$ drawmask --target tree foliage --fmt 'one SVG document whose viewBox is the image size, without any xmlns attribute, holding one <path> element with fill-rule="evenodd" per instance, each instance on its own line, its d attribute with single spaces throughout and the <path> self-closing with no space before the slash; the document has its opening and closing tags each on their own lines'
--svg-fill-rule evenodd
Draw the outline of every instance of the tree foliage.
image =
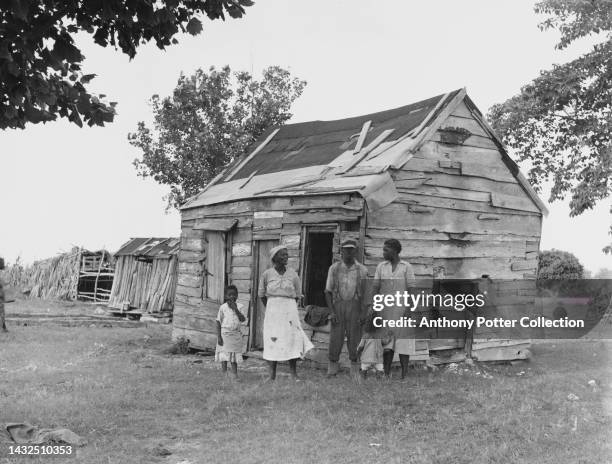
<svg viewBox="0 0 612 464">
<path fill-rule="evenodd" d="M 92 35 L 95 42 L 104 47 L 111 45 L 133 58 L 139 45 L 153 40 L 160 49 L 177 42 L 176 36 L 179 32 L 200 33 L 203 27 L 199 18 L 205 15 L 211 20 L 224 19 L 227 13 L 234 18 L 240 17 L 245 13 L 244 7 L 252 5 L 252 0 L 63 0 L 3 0 L 0 4 L 0 128 L 23 128 L 27 122 L 35 123 L 51 121 L 64 116 L 81 127 L 84 120 L 89 125 L 102 125 L 113 120 L 115 104 L 106 102 L 105 95 L 91 95 L 86 86 L 96 75 L 82 73 L 83 56 L 74 39 L 75 34 L 82 32 Z"/>
<path fill-rule="evenodd" d="M 612 279 L 612 269 L 608 268 L 600 268 L 595 274 L 592 278 L 599 279 Z"/>
<path fill-rule="evenodd" d="M 566 280 L 573 279 L 580 279 L 584 278 L 584 268 L 576 256 L 568 252 L 553 249 L 553 250 L 539 252 L 538 279 L 562 279 Z"/>
<path fill-rule="evenodd" d="M 154 121 L 152 130 L 143 122 L 139 122 L 136 132 L 128 134 L 129 142 L 142 151 L 142 158 L 134 161 L 139 175 L 143 177 L 151 176 L 158 182 L 169 186 L 168 207 L 178 207 L 189 197 L 197 193 L 235 157 L 241 154 L 269 127 L 282 124 L 292 116 L 290 109 L 294 100 L 300 96 L 306 84 L 280 67 L 270 67 L 264 70 L 261 80 L 255 80 L 248 72 L 234 72 L 227 66 L 219 70 L 213 67 L 207 72 L 200 69 L 190 76 L 181 75 L 172 96 L 164 98 L 154 95 L 151 99 Z"/>
<path fill-rule="evenodd" d="M 502 103 L 493 106 L 487 114 L 491 124 L 507 145 L 514 149 L 519 161 L 530 161 L 529 179 L 538 191 L 544 182 L 552 181 L 550 201 L 561 199 L 570 194 L 571 217 L 594 207 L 597 202 L 610 196 L 612 187 L 612 0 L 542 0 L 536 6 L 536 12 L 549 17 L 539 26 L 543 29 L 557 29 L 561 36 L 557 49 L 564 49 L 579 39 L 597 34 L 600 39 L 591 51 L 569 62 L 541 72 L 539 76 L 522 88 L 519 94 Z M 612 252 L 610 245 L 605 251 Z"/>
</svg>

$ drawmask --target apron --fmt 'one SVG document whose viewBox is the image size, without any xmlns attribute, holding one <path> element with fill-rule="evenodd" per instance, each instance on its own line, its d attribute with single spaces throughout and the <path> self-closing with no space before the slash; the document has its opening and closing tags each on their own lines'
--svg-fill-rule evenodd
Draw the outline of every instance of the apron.
<svg viewBox="0 0 612 464">
<path fill-rule="evenodd" d="M 314 347 L 314 346 L 303 330 L 300 322 L 295 299 L 286 297 L 273 297 L 268 297 L 265 312 L 263 327 L 263 359 L 271 361 L 284 361 L 292 359 L 303 358 L 306 353 Z"/>
</svg>

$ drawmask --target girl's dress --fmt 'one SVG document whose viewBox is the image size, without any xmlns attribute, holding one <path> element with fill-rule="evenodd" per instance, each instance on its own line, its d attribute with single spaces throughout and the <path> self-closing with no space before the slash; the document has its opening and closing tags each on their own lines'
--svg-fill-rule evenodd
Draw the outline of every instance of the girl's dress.
<svg viewBox="0 0 612 464">
<path fill-rule="evenodd" d="M 242 362 L 243 343 L 241 327 L 248 324 L 244 311 L 244 305 L 236 302 L 238 310 L 245 318 L 245 322 L 240 322 L 239 318 L 226 302 L 220 308 L 216 320 L 221 324 L 221 333 L 223 340 L 223 346 L 216 345 L 215 360 L 219 362 Z"/>
</svg>

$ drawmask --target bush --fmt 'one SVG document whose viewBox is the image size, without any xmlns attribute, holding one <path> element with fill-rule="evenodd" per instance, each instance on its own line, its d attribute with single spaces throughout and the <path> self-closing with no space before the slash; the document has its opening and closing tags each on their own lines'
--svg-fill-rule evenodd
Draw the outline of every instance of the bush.
<svg viewBox="0 0 612 464">
<path fill-rule="evenodd" d="M 189 354 L 190 350 L 189 344 L 189 340 L 185 337 L 178 337 L 168 351 L 169 354 L 178 354 L 182 355 Z"/>
<path fill-rule="evenodd" d="M 554 250 L 543 251 L 539 253 L 538 279 L 560 279 L 564 280 L 575 279 L 580 279 L 584 278 L 584 268 L 576 256 L 569 252 L 552 249 Z"/>
</svg>

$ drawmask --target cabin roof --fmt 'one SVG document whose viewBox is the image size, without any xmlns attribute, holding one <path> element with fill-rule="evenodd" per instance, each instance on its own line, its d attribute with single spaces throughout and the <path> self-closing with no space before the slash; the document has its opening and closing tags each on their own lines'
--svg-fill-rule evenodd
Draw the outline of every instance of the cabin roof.
<svg viewBox="0 0 612 464">
<path fill-rule="evenodd" d="M 448 108 L 453 108 L 467 98 L 465 88 L 390 110 L 332 121 L 315 121 L 291 124 L 267 130 L 247 152 L 232 163 L 203 190 L 185 203 L 183 209 L 253 198 L 356 192 L 363 196 L 371 209 L 383 207 L 392 202 L 397 195 L 388 172 L 389 168 L 400 168 L 420 146 L 428 134 L 439 126 L 449 113 Z M 546 208 L 526 181 L 497 138 L 491 131 L 491 136 L 499 146 L 504 161 L 532 199 L 545 214 Z M 477 115 L 482 115 L 474 106 Z"/>
<path fill-rule="evenodd" d="M 180 240 L 177 238 L 158 238 L 152 237 L 150 238 L 132 238 L 121 247 L 115 254 L 115 256 L 140 256 L 153 258 L 154 257 L 161 257 L 173 255 L 178 253 L 180 244 Z"/>
<path fill-rule="evenodd" d="M 439 95 L 434 97 L 394 109 L 360 116 L 330 121 L 311 121 L 281 126 L 274 136 L 255 156 L 250 159 L 233 175 L 232 179 L 245 179 L 255 172 L 259 175 L 321 165 L 327 165 L 348 150 L 354 149 L 363 126 L 367 121 L 371 121 L 371 126 L 364 141 L 363 146 L 376 139 L 384 130 L 395 129 L 386 139 L 387 142 L 394 141 L 419 126 L 445 95 Z M 259 139 L 260 144 L 271 131 L 270 131 Z M 227 181 L 227 175 L 219 181 Z"/>
</svg>

